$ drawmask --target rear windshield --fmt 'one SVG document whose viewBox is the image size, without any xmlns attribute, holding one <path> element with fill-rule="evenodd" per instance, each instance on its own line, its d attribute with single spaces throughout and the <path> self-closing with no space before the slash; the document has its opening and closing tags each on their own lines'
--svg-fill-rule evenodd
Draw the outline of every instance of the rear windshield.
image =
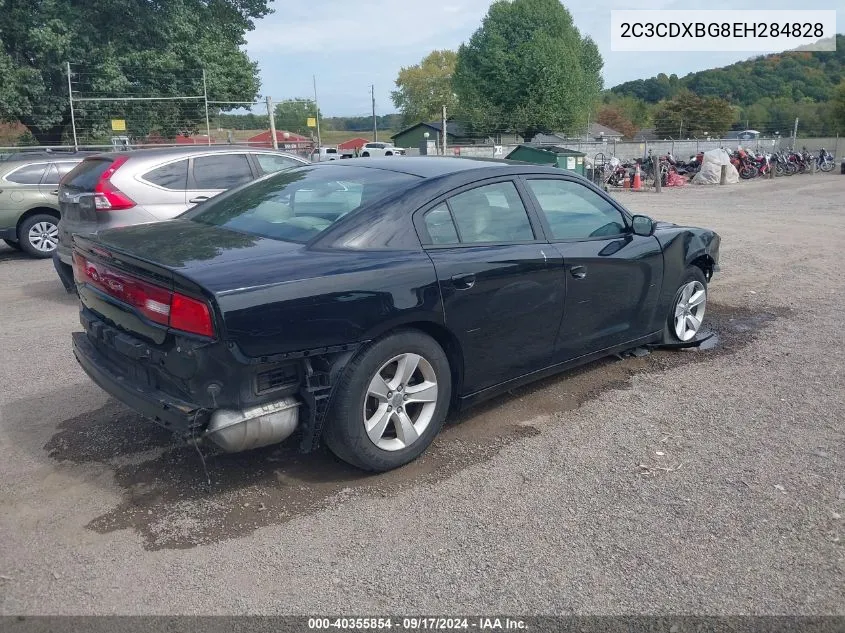
<svg viewBox="0 0 845 633">
<path fill-rule="evenodd" d="M 311 166 L 287 170 L 219 196 L 185 213 L 180 217 L 198 222 L 274 239 L 304 243 L 320 234 L 341 218 L 393 193 L 406 189 L 419 181 L 420 177 L 367 167 L 320 166 Z"/>
<path fill-rule="evenodd" d="M 75 191 L 89 193 L 94 191 L 101 175 L 112 163 L 112 158 L 95 158 L 91 159 L 85 159 L 72 170 L 63 178 L 62 183 L 66 187 Z"/>
</svg>

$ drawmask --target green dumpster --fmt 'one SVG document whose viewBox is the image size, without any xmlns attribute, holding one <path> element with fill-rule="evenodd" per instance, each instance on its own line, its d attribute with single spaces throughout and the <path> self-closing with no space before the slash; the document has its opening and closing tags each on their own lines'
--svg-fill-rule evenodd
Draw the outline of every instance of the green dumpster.
<svg viewBox="0 0 845 633">
<path fill-rule="evenodd" d="M 535 145 L 523 144 L 518 146 L 504 158 L 511 160 L 515 160 L 537 164 L 554 166 L 574 172 L 585 176 L 585 153 L 557 146 Z"/>
</svg>

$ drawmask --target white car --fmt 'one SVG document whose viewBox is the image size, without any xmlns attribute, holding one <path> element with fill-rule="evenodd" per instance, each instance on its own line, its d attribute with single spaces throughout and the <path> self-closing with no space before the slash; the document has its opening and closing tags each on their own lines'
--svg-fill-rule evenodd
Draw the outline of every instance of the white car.
<svg viewBox="0 0 845 633">
<path fill-rule="evenodd" d="M 371 142 L 363 145 L 359 152 L 359 156 L 364 157 L 372 157 L 402 155 L 404 154 L 404 149 L 398 148 L 389 143 L 377 142 Z"/>
</svg>

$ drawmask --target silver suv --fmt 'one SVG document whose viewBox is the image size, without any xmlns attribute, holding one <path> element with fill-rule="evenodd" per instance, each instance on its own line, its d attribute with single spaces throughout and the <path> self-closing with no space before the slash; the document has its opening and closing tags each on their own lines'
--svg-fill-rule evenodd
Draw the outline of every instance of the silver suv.
<svg viewBox="0 0 845 633">
<path fill-rule="evenodd" d="M 227 145 L 218 147 L 159 148 L 100 154 L 88 157 L 63 178 L 59 187 L 59 204 L 61 217 L 58 228 L 59 242 L 53 257 L 54 266 L 66 289 L 73 290 L 72 261 L 72 234 L 92 234 L 104 229 L 171 219 L 192 207 L 226 190 L 255 179 L 266 174 L 309 163 L 306 159 L 276 151 Z"/>
</svg>

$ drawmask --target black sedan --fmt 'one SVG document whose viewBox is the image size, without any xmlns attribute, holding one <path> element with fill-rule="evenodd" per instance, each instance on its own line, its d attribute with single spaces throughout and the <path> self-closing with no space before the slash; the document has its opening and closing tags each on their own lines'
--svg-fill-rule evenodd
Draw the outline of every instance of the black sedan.
<svg viewBox="0 0 845 633">
<path fill-rule="evenodd" d="M 85 331 L 73 334 L 74 353 L 83 368 L 98 385 L 136 411 L 187 438 L 207 439 L 232 452 L 280 442 L 297 431 L 301 449 L 309 451 L 322 439 L 341 459 L 366 470 L 383 471 L 406 464 L 427 449 L 449 412 L 517 386 L 616 352 L 647 344 L 681 345 L 696 341 L 705 311 L 708 282 L 718 265 L 720 239 L 714 231 L 662 223 L 633 214 L 581 177 L 559 169 L 494 161 L 427 157 L 349 160 L 290 169 L 220 195 L 172 221 L 103 231 L 95 238 L 74 237 L 74 270 Z"/>
</svg>

